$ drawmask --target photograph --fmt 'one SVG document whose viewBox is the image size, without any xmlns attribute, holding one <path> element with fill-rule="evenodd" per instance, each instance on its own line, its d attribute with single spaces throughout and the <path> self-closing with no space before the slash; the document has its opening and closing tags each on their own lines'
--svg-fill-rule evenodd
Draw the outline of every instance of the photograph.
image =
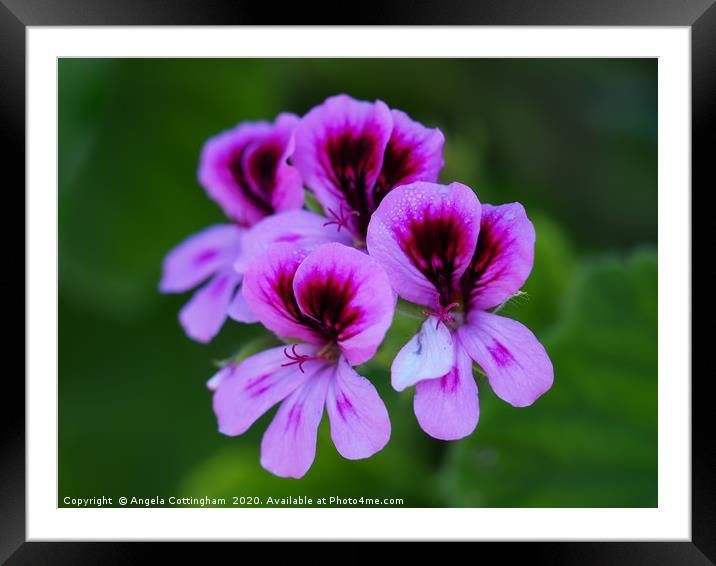
<svg viewBox="0 0 716 566">
<path fill-rule="evenodd" d="M 324 58 L 143 58 L 61 57 L 57 58 L 58 366 L 57 385 L 58 507 L 205 508 L 659 508 L 658 475 L 658 58 L 560 58 Z"/>
</svg>

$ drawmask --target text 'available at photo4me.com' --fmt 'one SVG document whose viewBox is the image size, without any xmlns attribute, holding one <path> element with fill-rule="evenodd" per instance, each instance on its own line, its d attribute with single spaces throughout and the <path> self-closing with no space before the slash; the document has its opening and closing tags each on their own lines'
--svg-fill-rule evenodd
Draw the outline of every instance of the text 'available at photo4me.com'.
<svg viewBox="0 0 716 566">
<path fill-rule="evenodd" d="M 66 496 L 62 498 L 62 507 L 81 508 L 124 507 L 267 507 L 275 506 L 280 507 L 359 507 L 404 506 L 406 501 L 402 498 L 372 497 L 363 496 L 351 497 L 329 496 L 314 497 L 302 495 L 298 496 L 233 496 L 229 498 L 221 497 L 158 496 L 146 497 L 127 496 L 113 497 L 102 496 L 92 497 L 76 497 Z"/>
</svg>

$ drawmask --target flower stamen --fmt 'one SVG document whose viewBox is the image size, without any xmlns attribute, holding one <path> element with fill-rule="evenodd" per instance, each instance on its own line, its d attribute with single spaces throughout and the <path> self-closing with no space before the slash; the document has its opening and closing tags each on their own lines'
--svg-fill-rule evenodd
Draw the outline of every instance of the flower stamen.
<svg viewBox="0 0 716 566">
<path fill-rule="evenodd" d="M 351 216 L 358 216 L 361 214 L 356 210 L 349 211 L 345 209 L 343 203 L 340 203 L 339 214 L 330 208 L 326 208 L 327 212 L 335 219 L 327 221 L 323 225 L 324 227 L 335 224 L 337 227 L 337 232 L 341 232 L 340 231 L 342 227 L 348 227 L 348 222 Z"/>
<path fill-rule="evenodd" d="M 297 344 L 293 344 L 291 347 L 291 353 L 288 352 L 288 347 L 285 347 L 283 350 L 284 355 L 291 361 L 281 364 L 281 367 L 286 367 L 297 364 L 299 369 L 302 373 L 306 373 L 303 367 L 303 364 L 309 361 L 315 361 L 324 359 L 322 356 L 311 356 L 300 354 L 296 351 Z"/>
<path fill-rule="evenodd" d="M 454 323 L 455 321 L 454 317 L 449 314 L 451 310 L 459 306 L 459 302 L 453 302 L 446 306 L 442 305 L 441 297 L 439 293 L 436 297 L 437 311 L 424 310 L 420 311 L 426 316 L 433 316 L 437 318 L 436 331 L 442 321 L 446 327 L 448 323 Z"/>
</svg>

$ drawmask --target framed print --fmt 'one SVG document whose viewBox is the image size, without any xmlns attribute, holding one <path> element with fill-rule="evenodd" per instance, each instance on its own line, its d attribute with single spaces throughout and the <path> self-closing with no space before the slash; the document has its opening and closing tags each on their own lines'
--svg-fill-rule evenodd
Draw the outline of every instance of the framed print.
<svg viewBox="0 0 716 566">
<path fill-rule="evenodd" d="M 660 3 L 658 8 L 585 3 L 504 4 L 475 7 L 456 2 L 387 8 L 367 21 L 287 22 L 229 3 L 168 8 L 149 3 L 3 2 L 2 23 L 3 126 L 10 186 L 25 185 L 26 224 L 26 403 L 3 432 L 2 559 L 9 563 L 148 562 L 148 541 L 471 541 L 500 556 L 549 563 L 714 563 L 714 458 L 706 432 L 712 427 L 705 381 L 691 377 L 691 185 L 703 182 L 713 128 L 715 8 L 708 2 Z M 8 397 L 21 398 L 20 384 L 7 382 Z M 371 552 L 360 544 L 353 551 L 360 562 Z"/>
</svg>

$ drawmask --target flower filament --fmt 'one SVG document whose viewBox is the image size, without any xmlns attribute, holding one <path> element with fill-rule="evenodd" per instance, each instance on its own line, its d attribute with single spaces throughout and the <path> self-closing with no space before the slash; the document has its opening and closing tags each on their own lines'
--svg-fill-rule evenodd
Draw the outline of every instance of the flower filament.
<svg viewBox="0 0 716 566">
<path fill-rule="evenodd" d="M 427 316 L 433 316 L 437 318 L 436 327 L 436 331 L 442 321 L 446 326 L 455 322 L 454 316 L 450 314 L 451 310 L 459 306 L 459 302 L 453 302 L 443 307 L 440 294 L 437 294 L 436 299 L 437 308 L 436 311 L 424 310 L 420 311 Z"/>
</svg>

